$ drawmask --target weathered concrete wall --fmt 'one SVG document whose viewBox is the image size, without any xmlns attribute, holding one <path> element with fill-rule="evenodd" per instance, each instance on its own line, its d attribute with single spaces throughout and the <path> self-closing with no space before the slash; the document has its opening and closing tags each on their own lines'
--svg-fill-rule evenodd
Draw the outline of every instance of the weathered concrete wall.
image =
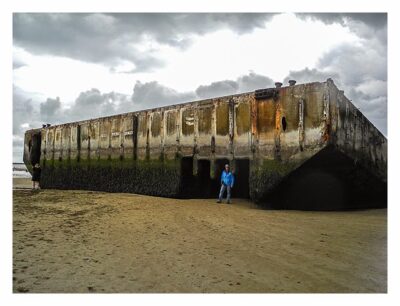
<svg viewBox="0 0 400 306">
<path fill-rule="evenodd" d="M 309 156 L 301 163 L 290 169 L 290 173 L 284 176 L 282 183 L 270 193 L 264 194 L 271 207 L 313 209 L 386 207 L 387 203 L 387 140 L 368 120 L 344 95 L 343 91 L 338 90 L 331 79 L 324 83 L 320 83 L 319 89 L 312 94 L 304 92 L 294 92 L 290 94 L 298 103 L 298 127 L 300 150 L 308 151 Z M 267 179 L 272 180 L 271 175 L 266 175 Z M 295 144 L 291 149 L 296 150 Z M 267 169 L 261 173 L 268 173 Z M 284 151 L 288 152 L 288 147 Z M 296 121 L 294 116 L 292 120 Z M 304 126 L 304 130 L 300 127 Z"/>
<path fill-rule="evenodd" d="M 327 82 L 328 90 L 325 95 L 325 103 L 329 102 L 330 108 L 327 114 L 327 124 L 329 128 L 326 137 L 330 137 L 330 143 L 342 152 L 353 159 L 356 164 L 358 163 L 370 170 L 371 174 L 375 175 L 383 181 L 387 183 L 387 139 L 345 96 L 343 91 L 338 90 L 331 80 Z"/>
<path fill-rule="evenodd" d="M 249 174 L 245 181 L 250 197 L 257 202 L 268 202 L 270 194 L 289 174 L 326 147 L 333 147 L 378 176 L 381 180 L 386 181 L 386 139 L 345 97 L 329 79 L 322 83 L 318 82 L 265 90 L 146 110 L 90 120 L 65 124 L 27 131 L 25 135 L 24 162 L 29 166 L 34 155 L 39 155 L 43 170 L 42 183 L 43 188 L 68 188 L 131 192 L 163 196 L 179 197 L 197 189 L 217 184 L 223 162 L 229 161 L 233 169 L 247 173 L 245 169 L 240 169 L 243 160 L 249 160 Z M 40 138 L 40 155 L 32 147 L 33 137 Z"/>
</svg>

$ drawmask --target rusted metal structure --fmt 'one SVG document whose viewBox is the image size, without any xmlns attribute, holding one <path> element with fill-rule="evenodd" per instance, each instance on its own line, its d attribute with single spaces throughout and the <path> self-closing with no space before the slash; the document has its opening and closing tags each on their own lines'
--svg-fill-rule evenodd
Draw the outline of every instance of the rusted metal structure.
<svg viewBox="0 0 400 306">
<path fill-rule="evenodd" d="M 282 83 L 277 83 L 275 88 L 260 89 L 252 92 L 168 106 L 94 119 L 30 130 L 25 133 L 24 161 L 29 170 L 36 161 L 42 165 L 42 188 L 83 189 L 117 192 L 128 192 L 169 197 L 215 197 L 219 184 L 219 176 L 224 164 L 229 162 L 235 172 L 237 183 L 234 189 L 234 196 L 250 198 L 269 207 L 293 209 L 337 209 L 361 207 L 386 207 L 387 157 L 387 140 L 344 95 L 331 80 L 327 81 L 296 85 L 292 80 L 290 86 L 282 87 Z"/>
</svg>

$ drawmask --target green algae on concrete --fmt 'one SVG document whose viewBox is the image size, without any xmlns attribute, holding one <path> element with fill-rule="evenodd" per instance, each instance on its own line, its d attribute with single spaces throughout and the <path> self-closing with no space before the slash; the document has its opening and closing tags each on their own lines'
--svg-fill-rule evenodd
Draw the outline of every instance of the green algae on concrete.
<svg viewBox="0 0 400 306">
<path fill-rule="evenodd" d="M 45 165 L 42 171 L 43 173 L 41 183 L 43 188 L 75 189 L 98 190 L 113 192 L 128 192 L 146 194 L 160 196 L 178 196 L 180 183 L 180 164 L 178 160 L 152 160 L 136 161 L 132 159 L 112 160 L 88 160 L 61 161 L 49 166 Z"/>
<path fill-rule="evenodd" d="M 267 195 L 280 183 L 285 176 L 298 166 L 299 162 L 285 162 L 274 159 L 265 159 L 260 162 L 253 161 L 251 164 L 250 169 L 249 188 L 250 198 L 257 203 L 260 203 L 267 199 Z"/>
</svg>

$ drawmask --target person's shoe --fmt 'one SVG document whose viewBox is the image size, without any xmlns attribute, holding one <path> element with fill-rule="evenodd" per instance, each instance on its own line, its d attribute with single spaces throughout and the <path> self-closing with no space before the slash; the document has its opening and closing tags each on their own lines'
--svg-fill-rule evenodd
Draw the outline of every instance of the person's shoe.
<svg viewBox="0 0 400 306">
<path fill-rule="evenodd" d="M 216 203 L 221 203 L 221 200 L 217 200 Z"/>
<path fill-rule="evenodd" d="M 227 201 L 227 204 L 231 204 L 231 201 Z"/>
</svg>

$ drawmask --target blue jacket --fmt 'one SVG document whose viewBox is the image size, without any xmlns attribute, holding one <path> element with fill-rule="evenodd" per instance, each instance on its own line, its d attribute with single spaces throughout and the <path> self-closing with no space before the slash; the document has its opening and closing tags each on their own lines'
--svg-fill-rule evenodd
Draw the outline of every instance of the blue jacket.
<svg viewBox="0 0 400 306">
<path fill-rule="evenodd" d="M 228 172 L 228 173 L 224 170 L 223 169 L 221 176 L 221 183 L 225 184 L 225 185 L 233 187 L 234 181 L 234 174 L 233 176 L 232 172 Z"/>
</svg>

